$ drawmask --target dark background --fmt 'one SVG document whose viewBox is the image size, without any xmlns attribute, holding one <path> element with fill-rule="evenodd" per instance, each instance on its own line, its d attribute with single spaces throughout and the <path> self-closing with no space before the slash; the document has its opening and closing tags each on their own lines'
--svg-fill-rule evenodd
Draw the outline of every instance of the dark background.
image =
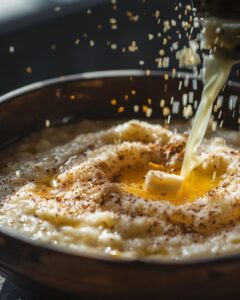
<svg viewBox="0 0 240 300">
<path fill-rule="evenodd" d="M 178 41 L 180 50 L 188 42 L 186 35 L 191 30 L 185 31 L 181 21 L 188 20 L 192 12 L 185 13 L 186 4 L 191 4 L 191 0 L 178 1 L 172 0 L 94 0 L 58 0 L 9 0 L 9 5 L 14 3 L 7 15 L 1 7 L 1 1 L 7 2 L 7 0 L 0 0 L 0 95 L 21 86 L 44 79 L 81 72 L 114 69 L 158 69 L 156 59 L 160 57 L 159 50 L 164 48 L 166 56 L 170 56 L 170 65 L 168 69 L 177 68 L 178 64 L 175 58 L 176 51 L 171 49 L 173 42 Z M 177 25 L 164 34 L 163 28 L 165 19 L 176 19 Z M 139 49 L 135 52 L 128 52 L 128 46 L 135 40 Z M 137 22 L 131 22 L 126 12 L 131 12 L 139 17 Z M 22 12 L 14 4 L 22 1 L 26 5 Z M 111 18 L 117 19 L 117 29 L 113 30 L 110 23 Z M 156 10 L 160 10 L 160 23 L 158 23 L 155 14 Z M 198 29 L 193 29 L 193 36 L 197 36 Z M 117 45 L 117 49 L 111 49 L 111 44 Z M 149 40 L 148 34 L 152 34 L 154 38 Z M 90 47 L 90 41 L 94 41 L 94 47 Z M 169 42 L 164 46 L 164 38 Z M 140 65 L 139 61 L 144 61 L 144 65 Z M 176 34 L 177 29 L 181 35 Z M 161 32 L 161 37 L 157 35 Z M 181 19 L 178 18 L 181 13 Z"/>
<path fill-rule="evenodd" d="M 0 0 L 0 95 L 24 85 L 44 79 L 82 72 L 116 69 L 159 69 L 156 59 L 160 58 L 159 49 L 165 49 L 164 57 L 170 57 L 170 68 L 161 68 L 164 72 L 175 68 L 180 71 L 176 57 L 176 50 L 172 49 L 173 43 L 178 42 L 178 50 L 188 45 L 189 36 L 195 39 L 200 32 L 199 28 L 193 28 L 193 11 L 186 11 L 187 5 L 191 4 L 191 0 L 183 0 L 179 1 L 173 0 Z M 175 20 L 177 25 L 164 33 L 164 20 Z M 132 41 L 136 42 L 139 50 L 129 53 L 128 48 Z M 139 18 L 137 22 L 132 22 L 126 14 L 130 12 Z M 238 80 L 239 71 L 236 67 L 232 73 L 233 80 Z M 116 20 L 117 28 L 113 30 L 110 23 L 112 18 Z M 182 22 L 191 20 L 190 25 L 187 31 Z M 156 10 L 160 11 L 160 19 L 155 18 Z M 112 44 L 116 45 L 118 49 L 111 49 Z M 153 39 L 149 40 L 149 34 L 153 35 Z M 94 46 L 90 46 L 91 41 L 94 41 Z M 164 44 L 164 39 L 167 39 L 167 44 Z"/>
</svg>

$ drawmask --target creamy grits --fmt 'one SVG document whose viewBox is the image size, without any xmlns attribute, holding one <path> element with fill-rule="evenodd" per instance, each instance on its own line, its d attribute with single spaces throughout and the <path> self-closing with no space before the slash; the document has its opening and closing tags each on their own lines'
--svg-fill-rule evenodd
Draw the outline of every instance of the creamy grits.
<svg viewBox="0 0 240 300">
<path fill-rule="evenodd" d="M 229 147 L 221 137 L 211 140 L 205 140 L 198 150 L 198 155 L 201 162 L 185 180 L 179 193 L 166 192 L 162 193 L 149 193 L 144 190 L 144 181 L 148 171 L 157 170 L 178 175 L 181 171 L 187 138 L 187 134 L 169 130 L 159 125 L 133 120 L 122 124 L 85 121 L 60 128 L 47 128 L 2 151 L 0 165 L 0 226 L 11 229 L 32 239 L 74 250 L 80 253 L 93 251 L 102 254 L 117 257 L 168 259 L 172 260 L 206 256 L 214 256 L 240 250 L 240 193 L 239 189 L 240 179 L 240 155 L 238 145 Z M 232 141 L 239 140 L 239 133 L 224 134 L 231 137 Z"/>
</svg>

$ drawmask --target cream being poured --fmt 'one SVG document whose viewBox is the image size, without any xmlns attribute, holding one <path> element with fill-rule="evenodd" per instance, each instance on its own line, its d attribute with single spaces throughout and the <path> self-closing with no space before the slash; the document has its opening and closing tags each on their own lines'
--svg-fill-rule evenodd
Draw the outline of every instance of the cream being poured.
<svg viewBox="0 0 240 300">
<path fill-rule="evenodd" d="M 205 57 L 203 66 L 204 70 L 204 75 L 203 79 L 204 85 L 201 101 L 195 116 L 190 134 L 187 142 L 184 159 L 181 171 L 181 177 L 186 178 L 196 166 L 200 163 L 198 154 L 197 153 L 199 147 L 205 135 L 211 115 L 213 104 L 221 90 L 227 80 L 232 67 L 235 62 L 231 59 L 230 54 L 235 45 L 239 43 L 240 26 L 233 23 L 225 23 L 221 20 L 214 19 L 205 20 L 204 35 L 204 47 L 211 49 L 213 53 L 207 57 Z"/>
<path fill-rule="evenodd" d="M 205 70 L 204 81 L 204 89 L 202 94 L 202 98 L 194 119 L 193 124 L 188 141 L 186 147 L 185 153 L 184 160 L 181 171 L 181 177 L 186 178 L 196 166 L 200 163 L 199 158 L 197 151 L 205 135 L 207 128 L 211 115 L 213 104 L 218 95 L 226 81 L 228 77 L 233 63 L 228 59 L 216 57 L 216 55 L 212 55 L 204 59 L 204 66 Z"/>
<path fill-rule="evenodd" d="M 201 162 L 198 152 L 198 149 L 202 142 L 208 126 L 212 111 L 213 104 L 221 90 L 227 80 L 232 67 L 235 62 L 230 55 L 237 44 L 239 44 L 240 30 L 240 26 L 233 23 L 224 23 L 222 20 L 214 19 L 205 20 L 203 32 L 203 36 L 204 48 L 210 49 L 211 55 L 204 57 L 203 70 L 203 77 L 204 87 L 200 104 L 196 113 L 186 147 L 183 164 L 181 170 L 180 176 L 171 176 L 165 172 L 151 171 L 147 173 L 144 186 L 146 191 L 156 191 L 165 189 L 165 190 L 169 189 L 177 193 L 181 190 L 184 181 L 188 178 L 191 173 Z M 188 60 L 192 63 L 192 59 Z"/>
</svg>

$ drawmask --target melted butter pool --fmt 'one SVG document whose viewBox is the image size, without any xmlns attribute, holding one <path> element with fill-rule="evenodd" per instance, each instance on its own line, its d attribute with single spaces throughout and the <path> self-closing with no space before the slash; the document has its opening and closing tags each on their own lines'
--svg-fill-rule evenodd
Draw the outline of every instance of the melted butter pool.
<svg viewBox="0 0 240 300">
<path fill-rule="evenodd" d="M 157 170 L 175 174 L 179 175 L 181 170 L 170 169 L 162 165 L 157 164 L 153 163 L 149 163 L 147 166 L 135 167 L 130 168 L 122 170 L 120 177 L 120 182 L 122 189 L 126 192 L 141 198 L 148 200 L 163 200 L 171 202 L 174 204 L 178 205 L 182 204 L 186 202 L 192 202 L 198 198 L 204 195 L 211 190 L 215 188 L 219 185 L 224 174 L 225 170 L 221 169 L 214 170 L 204 169 L 200 167 L 194 169 L 184 181 L 182 188 L 176 193 L 171 193 L 171 191 L 168 193 L 149 193 L 144 190 L 144 184 L 145 176 L 149 170 Z"/>
</svg>

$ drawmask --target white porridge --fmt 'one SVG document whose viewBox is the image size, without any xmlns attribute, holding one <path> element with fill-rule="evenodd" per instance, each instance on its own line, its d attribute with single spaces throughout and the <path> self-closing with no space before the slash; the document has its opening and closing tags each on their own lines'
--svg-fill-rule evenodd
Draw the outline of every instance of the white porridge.
<svg viewBox="0 0 240 300">
<path fill-rule="evenodd" d="M 57 128 L 46 129 L 3 151 L 0 172 L 1 197 L 0 218 L 1 226 L 11 228 L 32 239 L 67 247 L 81 251 L 95 251 L 118 257 L 157 257 L 163 259 L 179 259 L 205 255 L 217 255 L 228 252 L 232 252 L 240 249 L 240 194 L 239 190 L 240 176 L 240 155 L 238 150 L 225 146 L 222 139 L 216 138 L 214 142 L 206 141 L 198 152 L 203 163 L 194 170 L 186 181 L 183 191 L 177 195 L 169 193 L 148 193 L 143 189 L 144 177 L 149 170 L 162 170 L 174 174 L 179 174 L 181 168 L 187 135 L 175 133 L 158 125 L 154 125 L 146 122 L 132 121 L 111 127 L 109 123 L 102 124 L 84 121 L 78 124 Z"/>
</svg>

